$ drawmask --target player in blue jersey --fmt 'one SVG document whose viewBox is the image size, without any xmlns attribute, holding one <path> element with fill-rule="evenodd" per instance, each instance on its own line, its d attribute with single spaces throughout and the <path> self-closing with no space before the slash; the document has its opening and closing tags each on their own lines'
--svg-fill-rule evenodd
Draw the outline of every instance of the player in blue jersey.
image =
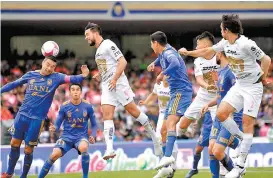
<svg viewBox="0 0 273 178">
<path fill-rule="evenodd" d="M 9 156 L 8 168 L 7 172 L 2 174 L 2 177 L 6 178 L 12 177 L 16 163 L 19 158 L 20 154 L 20 147 L 23 140 L 25 141 L 25 148 L 24 150 L 25 154 L 23 170 L 21 178 L 25 178 L 30 168 L 33 158 L 33 150 L 34 146 L 37 146 L 39 134 L 52 102 L 54 95 L 55 91 L 59 85 L 66 83 L 78 83 L 82 82 L 84 78 L 88 76 L 89 70 L 85 64 L 81 68 L 82 74 L 73 76 L 74 75 L 69 76 L 61 73 L 54 73 L 57 63 L 55 57 L 46 57 L 42 63 L 42 67 L 40 70 L 27 72 L 19 79 L 13 82 L 9 83 L 5 85 L 1 88 L 1 94 L 9 91 L 17 87 L 26 83 L 27 87 L 24 99 L 22 104 L 16 116 L 13 127 L 12 126 L 9 130 L 12 135 L 11 146 L 11 150 Z"/>
<path fill-rule="evenodd" d="M 210 137 L 209 149 L 210 157 L 210 167 L 213 178 L 219 178 L 219 160 L 225 168 L 230 171 L 234 168 L 233 163 L 231 159 L 225 152 L 226 147 L 228 146 L 234 149 L 238 146 L 239 140 L 230 134 L 230 132 L 225 128 L 222 125 L 218 118 L 216 116 L 213 126 Z M 216 77 L 218 78 L 217 82 L 218 96 L 217 96 L 202 108 L 201 112 L 203 113 L 207 112 L 208 108 L 217 105 L 218 107 L 222 100 L 230 89 L 235 83 L 236 79 L 230 68 L 228 64 L 228 60 L 226 58 L 224 53 L 217 53 L 217 62 L 220 63 L 221 68 Z M 241 131 L 242 129 L 242 110 L 241 112 L 233 114 L 233 119 L 237 124 Z"/>
<path fill-rule="evenodd" d="M 173 147 L 176 140 L 176 125 L 181 117 L 184 113 L 190 104 L 192 100 L 192 85 L 188 77 L 185 64 L 182 58 L 175 49 L 168 44 L 166 35 L 162 31 L 157 31 L 151 35 L 151 47 L 158 56 L 155 62 L 149 65 L 148 70 L 152 71 L 155 65 L 161 65 L 162 71 L 158 76 L 156 81 L 159 85 L 165 74 L 167 77 L 167 81 L 169 85 L 170 89 L 170 99 L 166 110 L 167 122 L 166 120 L 167 130 L 167 139 L 166 148 L 164 156 L 156 167 L 156 169 L 161 169 L 158 174 L 168 168 L 172 174 L 172 167 L 163 167 L 168 166 L 175 162 L 175 159 L 172 157 Z"/>
<path fill-rule="evenodd" d="M 50 131 L 59 131 L 62 123 L 63 123 L 63 132 L 56 144 L 50 157 L 46 162 L 43 167 L 40 173 L 38 178 L 44 178 L 48 173 L 50 169 L 54 163 L 57 159 L 63 156 L 70 150 L 74 147 L 82 156 L 82 160 L 83 178 L 88 178 L 89 158 L 88 150 L 89 142 L 94 145 L 97 130 L 97 126 L 95 117 L 93 109 L 90 103 L 85 100 L 81 99 L 82 87 L 78 84 L 71 84 L 70 87 L 70 92 L 71 100 L 63 103 L 60 108 L 58 116 L 56 120 L 55 125 L 50 125 Z M 92 128 L 92 135 L 88 137 L 88 122 L 89 118 Z"/>
</svg>

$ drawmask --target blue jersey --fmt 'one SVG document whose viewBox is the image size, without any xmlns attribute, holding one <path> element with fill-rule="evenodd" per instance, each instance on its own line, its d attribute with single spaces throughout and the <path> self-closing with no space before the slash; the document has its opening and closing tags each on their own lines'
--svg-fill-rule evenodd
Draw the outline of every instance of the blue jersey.
<svg viewBox="0 0 273 178">
<path fill-rule="evenodd" d="M 67 82 L 78 83 L 82 82 L 83 78 L 83 75 L 73 76 L 68 76 L 64 74 L 60 73 L 55 73 L 45 76 L 41 75 L 39 71 L 29 71 L 19 79 L 13 82 L 9 83 L 1 88 L 1 93 L 9 91 L 23 84 L 27 83 L 27 86 L 24 99 L 19 111 L 20 114 L 32 119 L 44 120 L 46 118 L 47 114 L 52 102 L 55 92 L 59 85 L 63 84 Z"/>
<path fill-rule="evenodd" d="M 167 79 L 168 83 L 170 87 L 170 92 L 172 93 L 177 89 L 183 92 L 192 92 L 192 85 L 188 77 L 186 67 L 184 61 L 180 55 L 172 46 L 168 45 L 165 46 L 167 47 L 163 50 L 162 54 L 159 54 L 158 58 L 155 63 L 156 65 L 160 63 L 161 66 L 163 71 L 162 71 L 164 75 L 168 76 Z"/>
<path fill-rule="evenodd" d="M 86 100 L 82 100 L 82 101 L 79 105 L 75 105 L 70 101 L 64 102 L 60 108 L 57 119 L 55 125 L 55 126 L 58 131 L 60 127 L 63 122 L 63 132 L 61 138 L 66 141 L 73 141 L 83 137 L 88 139 L 88 120 L 90 119 L 91 124 L 92 128 L 92 136 L 96 136 L 97 126 L 93 108 L 91 104 L 89 104 Z"/>
<path fill-rule="evenodd" d="M 220 69 L 218 73 L 218 79 L 217 83 L 218 93 L 220 96 L 217 101 L 217 103 L 218 107 L 222 100 L 233 85 L 235 84 L 236 80 L 236 79 L 229 66 L 228 65 L 225 67 Z M 234 120 L 237 122 L 241 122 L 242 120 L 242 110 L 238 113 L 234 113 Z"/>
</svg>

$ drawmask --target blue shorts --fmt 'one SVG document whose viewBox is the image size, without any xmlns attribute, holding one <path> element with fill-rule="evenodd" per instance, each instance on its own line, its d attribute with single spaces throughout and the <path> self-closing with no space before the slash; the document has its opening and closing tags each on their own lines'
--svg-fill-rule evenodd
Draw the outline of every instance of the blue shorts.
<svg viewBox="0 0 273 178">
<path fill-rule="evenodd" d="M 19 113 L 18 113 L 15 118 L 13 126 L 9 129 L 9 133 L 11 134 L 13 138 L 20 140 L 24 140 L 26 145 L 31 146 L 37 146 L 39 137 L 44 125 L 44 120 L 40 120 L 34 119 L 29 118 Z"/>
<path fill-rule="evenodd" d="M 82 138 L 76 140 L 70 141 L 64 140 L 63 138 L 59 138 L 56 143 L 55 146 L 55 148 L 60 148 L 62 152 L 62 156 L 64 156 L 67 152 L 73 148 L 75 148 L 78 152 L 79 156 L 81 154 L 78 148 L 79 145 L 81 141 L 86 141 L 89 145 L 88 139 L 86 137 L 82 137 Z"/>
<path fill-rule="evenodd" d="M 206 112 L 204 116 L 203 121 L 201 133 L 199 137 L 198 144 L 200 146 L 204 147 L 208 147 L 209 145 L 210 134 L 212 125 L 212 120 L 210 112 Z M 211 122 L 208 122 L 209 121 Z"/>
<path fill-rule="evenodd" d="M 237 138 L 230 134 L 230 132 L 223 126 L 222 125 L 218 118 L 216 117 L 214 122 L 210 137 L 210 139 L 216 139 L 216 143 L 223 145 L 225 147 L 229 146 L 230 147 L 234 149 L 236 148 L 239 142 L 239 140 Z M 238 123 L 237 121 L 237 124 L 241 131 L 242 131 L 242 122 Z"/>
<path fill-rule="evenodd" d="M 183 116 L 185 112 L 190 105 L 192 101 L 192 92 L 187 92 L 177 91 L 173 93 L 172 93 L 167 107 L 166 110 L 165 115 L 165 119 L 167 119 L 169 115 Z"/>
</svg>

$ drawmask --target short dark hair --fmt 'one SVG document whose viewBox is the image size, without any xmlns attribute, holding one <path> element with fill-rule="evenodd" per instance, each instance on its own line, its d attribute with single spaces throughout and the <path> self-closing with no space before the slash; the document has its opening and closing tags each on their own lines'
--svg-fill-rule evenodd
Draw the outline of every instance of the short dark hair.
<svg viewBox="0 0 273 178">
<path fill-rule="evenodd" d="M 164 32 L 160 31 L 156 31 L 158 32 L 154 32 L 151 36 L 150 34 L 151 40 L 152 42 L 157 41 L 160 45 L 164 46 L 168 43 L 167 41 L 167 37 Z"/>
<path fill-rule="evenodd" d="M 102 35 L 102 31 L 101 27 L 97 24 L 89 22 L 88 21 L 87 27 L 86 25 L 85 30 L 88 30 L 89 29 L 93 31 L 97 31 L 100 35 Z"/>
<path fill-rule="evenodd" d="M 77 85 L 75 86 L 79 86 L 82 92 L 82 88 L 81 84 L 77 83 L 72 83 L 71 85 L 70 83 L 69 90 L 71 90 L 71 87 Z"/>
<path fill-rule="evenodd" d="M 233 33 L 238 34 L 243 34 L 243 29 L 242 24 L 240 20 L 239 15 L 235 14 L 232 14 L 228 15 L 223 15 L 222 18 L 222 22 L 221 22 L 223 26 L 224 29 L 227 29 Z"/>
<path fill-rule="evenodd" d="M 57 63 L 57 58 L 54 56 L 46 56 L 45 59 L 49 59 Z"/>
<path fill-rule="evenodd" d="M 206 38 L 210 41 L 211 41 L 212 44 L 215 44 L 215 38 L 210 32 L 206 31 L 196 37 L 196 41 L 199 40 Z"/>
</svg>

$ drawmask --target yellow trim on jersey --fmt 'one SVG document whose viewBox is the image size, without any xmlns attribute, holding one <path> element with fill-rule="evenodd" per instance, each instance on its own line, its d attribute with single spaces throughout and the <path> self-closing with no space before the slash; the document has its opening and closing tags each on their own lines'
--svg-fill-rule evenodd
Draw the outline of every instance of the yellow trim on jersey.
<svg viewBox="0 0 273 178">
<path fill-rule="evenodd" d="M 61 105 L 66 105 L 70 103 L 70 100 L 66 101 Z"/>
<path fill-rule="evenodd" d="M 82 102 L 89 104 L 91 103 L 87 101 L 88 100 L 82 99 Z"/>
<path fill-rule="evenodd" d="M 172 114 L 174 114 L 175 116 L 176 112 L 179 102 L 181 98 L 181 93 L 177 93 L 176 96 L 176 97 L 172 106 L 171 113 Z"/>
</svg>

